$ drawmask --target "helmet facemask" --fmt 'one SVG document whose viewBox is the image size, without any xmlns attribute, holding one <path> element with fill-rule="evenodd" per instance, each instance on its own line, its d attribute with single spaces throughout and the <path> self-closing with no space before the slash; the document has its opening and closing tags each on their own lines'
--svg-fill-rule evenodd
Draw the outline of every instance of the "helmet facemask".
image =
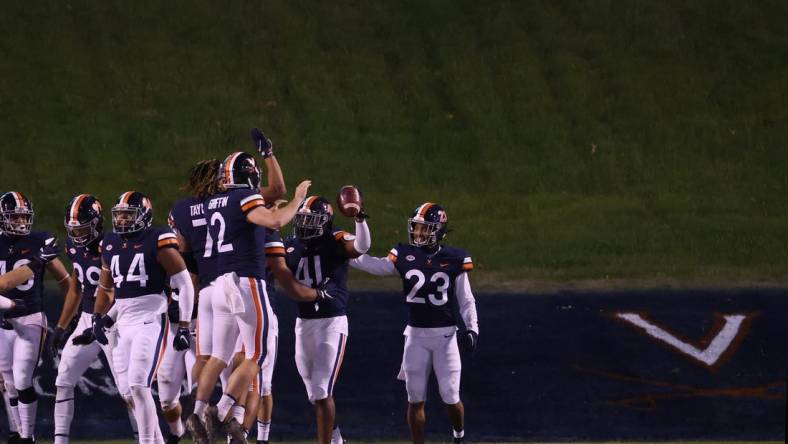
<svg viewBox="0 0 788 444">
<path fill-rule="evenodd" d="M 95 218 L 86 223 L 81 223 L 74 221 L 74 223 L 68 223 L 64 224 L 68 236 L 75 246 L 82 247 L 87 246 L 96 239 L 100 237 L 101 234 L 98 229 L 98 218 Z"/>
<path fill-rule="evenodd" d="M 113 232 L 119 234 L 131 234 L 142 230 L 146 228 L 147 224 L 145 220 L 145 213 L 142 208 L 141 208 L 124 204 L 114 206 L 111 211 L 112 217 Z"/>
<path fill-rule="evenodd" d="M 22 236 L 30 234 L 32 228 L 34 213 L 32 209 L 18 207 L 12 210 L 2 212 L 0 221 L 3 233 L 11 235 Z"/>
<path fill-rule="evenodd" d="M 308 212 L 297 212 L 294 218 L 294 231 L 297 238 L 301 240 L 311 239 L 323 236 L 326 227 L 331 216 L 329 214 Z"/>
<path fill-rule="evenodd" d="M 429 222 L 419 218 L 409 218 L 408 223 L 409 243 L 414 246 L 418 247 L 431 246 L 438 243 L 437 235 L 443 224 L 439 222 Z"/>
</svg>

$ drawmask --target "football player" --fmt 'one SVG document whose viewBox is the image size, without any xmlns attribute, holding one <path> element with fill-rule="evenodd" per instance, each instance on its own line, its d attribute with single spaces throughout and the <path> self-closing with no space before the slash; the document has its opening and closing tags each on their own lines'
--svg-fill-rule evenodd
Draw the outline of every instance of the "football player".
<svg viewBox="0 0 788 444">
<path fill-rule="evenodd" d="M 199 296 L 197 300 L 197 312 L 198 320 L 194 325 L 196 332 L 195 351 L 197 358 L 195 365 L 191 370 L 192 380 L 196 381 L 203 366 L 211 353 L 211 336 L 212 316 L 211 303 L 213 294 L 223 295 L 215 283 L 216 276 L 215 255 L 211 254 L 212 239 L 207 239 L 207 225 L 204 202 L 207 198 L 219 192 L 218 176 L 219 160 L 211 159 L 198 162 L 191 170 L 187 189 L 192 196 L 177 201 L 171 210 L 168 222 L 176 234 L 181 255 L 190 273 L 197 276 L 195 288 L 199 288 Z M 187 369 L 184 364 L 183 356 L 186 352 L 168 350 L 158 374 L 158 384 L 159 398 L 164 416 L 170 428 L 169 443 L 177 443 L 184 434 L 184 426 L 181 420 L 182 408 L 179 401 L 181 382 Z M 167 310 L 172 314 L 171 321 L 180 315 L 176 310 Z"/>
<path fill-rule="evenodd" d="M 264 284 L 264 246 L 256 232 L 258 226 L 278 229 L 292 219 L 311 182 L 305 180 L 296 187 L 294 201 L 275 211 L 266 208 L 263 197 L 259 194 L 260 173 L 253 156 L 240 151 L 227 156 L 220 168 L 220 178 L 225 190 L 207 200 L 207 221 L 209 235 L 214 242 L 219 276 L 217 284 L 226 294 L 225 303 L 213 307 L 213 345 L 212 356 L 200 377 L 194 414 L 202 421 L 207 421 L 207 436 L 213 436 L 216 429 L 226 422 L 234 440 L 245 442 L 243 426 L 229 416 L 231 408 L 246 392 L 266 355 L 268 329 L 271 310 Z M 246 359 L 233 372 L 217 405 L 207 408 L 208 393 L 203 393 L 203 381 L 211 362 L 222 361 L 216 367 L 222 367 L 230 362 L 238 335 L 242 340 Z M 195 441 L 207 439 L 206 433 L 196 429 Z"/>
<path fill-rule="evenodd" d="M 185 264 L 178 251 L 178 242 L 172 229 L 152 227 L 153 209 L 149 198 L 140 192 L 129 191 L 122 194 L 112 210 L 113 232 L 105 235 L 102 247 L 102 266 L 92 320 L 93 333 L 99 342 L 106 345 L 108 341 L 104 330 L 107 312 L 113 298 L 117 312 L 115 320 L 118 330 L 118 343 L 112 352 L 120 393 L 131 391 L 140 443 L 160 443 L 162 439 L 150 386 L 167 345 L 169 328 L 166 314 L 167 300 L 164 291 L 168 276 L 172 291 L 178 295 L 180 321 L 171 344 L 178 350 L 189 349 L 191 338 L 189 327 L 194 301 L 194 288 Z"/>
<path fill-rule="evenodd" d="M 117 385 L 117 379 L 114 372 L 112 352 L 110 346 L 96 343 L 92 335 L 92 317 L 95 300 L 95 294 L 101 270 L 101 241 L 104 236 L 102 206 L 95 196 L 88 194 L 80 194 L 71 199 L 66 208 L 64 226 L 67 233 L 66 250 L 73 267 L 71 286 L 65 300 L 59 321 L 54 328 L 50 344 L 53 356 L 57 356 L 57 351 L 65 343 L 58 367 L 54 413 L 55 431 L 54 444 L 65 444 L 69 442 L 70 427 L 74 413 L 74 387 L 88 368 L 97 358 L 101 351 L 107 360 L 111 374 Z M 68 325 L 78 312 L 81 304 L 81 313 L 78 317 L 78 323 L 69 342 L 66 333 Z M 136 435 L 136 423 L 130 410 L 130 418 Z M 115 335 L 114 329 L 109 335 Z"/>
<path fill-rule="evenodd" d="M 424 406 L 428 380 L 432 370 L 436 374 L 441 398 L 446 405 L 453 428 L 454 442 L 462 442 L 464 435 L 464 408 L 459 396 L 461 364 L 456 335 L 459 323 L 454 314 L 458 310 L 464 324 L 459 340 L 469 353 L 475 349 L 478 337 L 478 326 L 475 303 L 467 273 L 474 268 L 472 260 L 465 250 L 439 244 L 447 234 L 448 216 L 441 206 L 433 203 L 424 203 L 417 208 L 408 220 L 409 244 L 399 244 L 384 258 L 376 258 L 365 255 L 351 262 L 352 266 L 372 274 L 399 276 L 403 279 L 404 294 L 409 313 L 405 336 L 404 354 L 399 378 L 405 380 L 409 405 L 407 417 L 414 443 L 423 443 L 425 420 Z"/>
<path fill-rule="evenodd" d="M 18 394 L 19 432 L 22 442 L 34 442 L 33 434 L 37 404 L 37 395 L 33 385 L 33 375 L 39 361 L 42 343 L 46 335 L 47 323 L 42 308 L 43 282 L 44 271 L 48 270 L 58 282 L 61 291 L 65 296 L 70 285 L 70 276 L 58 257 L 59 250 L 56 240 L 49 232 L 31 231 L 34 215 L 33 207 L 29 200 L 19 192 L 12 191 L 0 195 L 0 293 L 6 296 L 6 301 L 2 301 L 7 328 L 12 327 L 14 334 L 0 344 L 0 372 L 11 379 L 5 379 L 6 386 L 11 385 Z M 13 306 L 9 306 L 7 300 L 13 300 Z"/>
<path fill-rule="evenodd" d="M 371 245 L 371 237 L 366 221 L 366 214 L 362 212 L 355 217 L 356 236 L 340 230 L 333 230 L 333 208 L 324 197 L 310 196 L 302 202 L 294 219 L 295 237 L 288 239 L 285 243 L 287 265 L 297 280 L 306 286 L 324 291 L 327 296 L 315 302 L 299 302 L 295 329 L 296 337 L 296 362 L 299 373 L 304 383 L 309 401 L 314 404 L 317 427 L 318 442 L 325 444 L 332 442 L 343 442 L 339 429 L 335 424 L 335 406 L 332 394 L 342 363 L 348 332 L 346 310 L 349 294 L 347 283 L 348 260 L 366 253 Z"/>
</svg>

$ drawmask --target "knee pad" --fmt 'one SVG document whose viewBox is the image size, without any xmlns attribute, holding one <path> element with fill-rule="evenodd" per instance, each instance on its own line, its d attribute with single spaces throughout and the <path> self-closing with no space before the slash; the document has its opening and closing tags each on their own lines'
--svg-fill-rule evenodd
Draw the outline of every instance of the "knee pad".
<svg viewBox="0 0 788 444">
<path fill-rule="evenodd" d="M 309 399 L 312 404 L 318 401 L 323 400 L 329 397 L 329 395 L 325 387 L 321 387 L 316 385 L 311 388 L 309 395 Z"/>
<path fill-rule="evenodd" d="M 19 395 L 18 396 L 20 402 L 24 404 L 29 404 L 33 403 L 37 401 L 37 394 L 32 386 L 24 389 L 18 390 Z"/>
<path fill-rule="evenodd" d="M 133 398 L 130 393 L 126 394 L 123 394 L 122 397 L 123 400 L 126 404 L 128 408 L 129 409 L 133 411 L 135 406 Z"/>
<path fill-rule="evenodd" d="M 74 398 L 74 386 L 56 386 L 56 401 L 62 401 L 72 399 Z"/>
</svg>

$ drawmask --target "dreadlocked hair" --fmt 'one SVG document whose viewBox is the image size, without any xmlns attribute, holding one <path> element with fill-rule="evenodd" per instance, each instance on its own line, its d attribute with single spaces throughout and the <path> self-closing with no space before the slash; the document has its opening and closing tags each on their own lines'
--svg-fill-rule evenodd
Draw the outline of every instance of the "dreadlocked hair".
<svg viewBox="0 0 788 444">
<path fill-rule="evenodd" d="M 220 162 L 216 159 L 204 160 L 199 162 L 190 169 L 188 186 L 186 187 L 186 191 L 190 192 L 192 195 L 201 199 L 205 199 L 222 191 L 218 179 L 218 173 L 220 166 Z"/>
</svg>

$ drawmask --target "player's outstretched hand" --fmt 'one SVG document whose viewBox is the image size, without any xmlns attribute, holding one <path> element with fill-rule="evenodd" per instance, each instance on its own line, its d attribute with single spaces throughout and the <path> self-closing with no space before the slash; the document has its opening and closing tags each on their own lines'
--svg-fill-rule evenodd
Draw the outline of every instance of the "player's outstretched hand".
<svg viewBox="0 0 788 444">
<path fill-rule="evenodd" d="M 261 131 L 257 128 L 251 128 L 251 137 L 254 144 L 257 150 L 264 159 L 271 157 L 273 154 L 273 148 L 271 140 Z"/>
<path fill-rule="evenodd" d="M 95 338 L 100 344 L 104 345 L 108 345 L 108 339 L 105 333 L 105 327 L 109 327 L 106 324 L 106 317 L 99 314 L 93 314 L 92 319 L 92 331 Z"/>
<path fill-rule="evenodd" d="M 92 328 L 86 328 L 81 334 L 77 335 L 72 338 L 72 344 L 77 345 L 88 345 L 94 341 L 95 341 L 95 336 L 94 336 Z"/>
<path fill-rule="evenodd" d="M 478 342 L 478 333 L 472 330 L 466 330 L 461 337 L 462 341 L 462 345 L 465 352 L 469 355 L 473 355 L 477 346 Z"/>
<path fill-rule="evenodd" d="M 297 187 L 295 191 L 294 200 L 298 202 L 302 202 L 307 196 L 308 190 L 312 183 L 310 180 L 303 180 Z"/>
<path fill-rule="evenodd" d="M 30 258 L 29 266 L 34 270 L 42 268 L 57 257 L 59 253 L 59 249 L 56 236 L 47 239 L 36 255 Z"/>
<path fill-rule="evenodd" d="M 176 351 L 183 351 L 189 349 L 191 344 L 191 335 L 188 327 L 179 326 L 174 336 L 173 345 Z"/>
</svg>

